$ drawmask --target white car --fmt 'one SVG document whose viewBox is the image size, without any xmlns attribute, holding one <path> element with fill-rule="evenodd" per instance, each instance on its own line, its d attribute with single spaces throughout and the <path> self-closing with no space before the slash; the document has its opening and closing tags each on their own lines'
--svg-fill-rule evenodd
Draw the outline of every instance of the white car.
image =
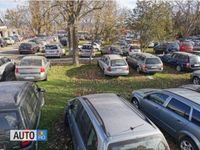
<svg viewBox="0 0 200 150">
<path fill-rule="evenodd" d="M 11 45 L 15 43 L 15 41 L 10 37 L 5 37 L 4 39 L 8 45 Z"/>
<path fill-rule="evenodd" d="M 45 57 L 58 57 L 61 58 L 64 54 L 65 56 L 65 50 L 61 45 L 57 44 L 49 44 L 45 45 Z"/>
<path fill-rule="evenodd" d="M 125 49 L 125 54 L 127 55 L 131 55 L 135 53 L 141 52 L 140 45 L 134 44 L 130 44 L 129 43 L 128 48 Z"/>
<path fill-rule="evenodd" d="M 95 42 L 93 44 L 93 48 L 99 51 L 101 50 L 101 48 L 100 44 L 99 44 Z M 87 44 L 91 44 L 93 43 L 89 43 Z"/>
<path fill-rule="evenodd" d="M 119 55 L 111 54 L 109 55 L 105 55 L 101 57 L 98 61 L 98 64 L 101 69 L 102 69 L 104 74 L 107 75 L 111 76 L 128 75 L 129 73 L 129 67 L 125 59 Z"/>
<path fill-rule="evenodd" d="M 95 51 L 94 47 L 90 44 L 86 44 L 82 45 L 82 46 L 80 50 L 80 56 L 85 57 L 90 57 L 90 55 L 95 56 Z M 92 54 L 91 55 L 91 53 L 92 53 Z"/>
</svg>

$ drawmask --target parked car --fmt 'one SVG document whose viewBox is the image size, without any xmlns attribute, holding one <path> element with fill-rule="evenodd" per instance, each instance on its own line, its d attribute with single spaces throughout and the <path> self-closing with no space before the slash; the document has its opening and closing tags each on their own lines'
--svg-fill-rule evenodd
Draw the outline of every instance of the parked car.
<svg viewBox="0 0 200 150">
<path fill-rule="evenodd" d="M 80 51 L 79 55 L 83 57 L 90 57 L 90 55 L 95 56 L 95 51 L 94 47 L 90 44 L 83 44 L 81 48 L 80 46 Z"/>
<path fill-rule="evenodd" d="M 195 40 L 194 43 L 193 47 L 193 51 L 200 51 L 200 40 Z"/>
<path fill-rule="evenodd" d="M 0 47 L 3 47 L 7 46 L 7 43 L 4 39 L 0 38 Z"/>
<path fill-rule="evenodd" d="M 112 54 L 110 55 L 105 55 L 100 58 L 97 63 L 98 63 L 98 65 L 102 70 L 105 76 L 106 75 L 113 76 L 128 75 L 129 73 L 129 68 L 127 63 L 125 59 L 119 55 Z"/>
<path fill-rule="evenodd" d="M 183 41 L 185 42 L 180 42 L 180 51 L 185 52 L 192 52 L 193 50 L 193 43 L 190 41 Z"/>
<path fill-rule="evenodd" d="M 141 52 L 140 46 L 135 44 L 129 44 L 127 49 L 126 47 L 124 50 L 124 54 L 127 55 L 131 55 L 137 52 L 137 53 L 140 52 Z"/>
<path fill-rule="evenodd" d="M 10 59 L 6 57 L 0 57 L 0 80 L 2 81 L 6 81 L 13 80 L 15 77 L 15 63 Z"/>
<path fill-rule="evenodd" d="M 47 44 L 49 45 L 45 45 L 45 57 L 58 57 L 61 58 L 64 54 L 65 56 L 65 51 L 63 47 L 59 44 Z"/>
<path fill-rule="evenodd" d="M 68 38 L 67 37 L 63 37 L 59 39 L 60 43 L 64 46 L 67 46 L 68 40 Z"/>
<path fill-rule="evenodd" d="M 178 141 L 180 150 L 190 149 L 191 150 L 200 150 L 200 93 L 188 89 L 180 88 L 173 88 L 169 89 L 143 89 L 132 92 L 132 103 L 138 108 L 144 112 L 154 123 L 167 132 Z"/>
<path fill-rule="evenodd" d="M 129 65 L 136 69 L 139 74 L 141 72 L 146 73 L 151 73 L 162 72 L 163 70 L 163 64 L 160 58 L 156 56 L 149 53 L 137 53 L 133 54 L 127 57 L 127 61 Z"/>
<path fill-rule="evenodd" d="M 45 52 L 45 48 L 46 42 L 42 40 L 39 39 L 39 38 L 36 38 L 29 40 L 29 42 L 33 42 L 34 43 L 39 47 L 39 51 L 41 52 Z"/>
<path fill-rule="evenodd" d="M 48 62 L 46 58 L 42 56 L 27 56 L 20 60 L 19 66 L 18 64 L 16 67 L 15 72 L 17 80 L 22 80 L 35 81 L 44 80 L 46 81 L 48 77 L 48 71 L 50 67 L 50 62 Z"/>
<path fill-rule="evenodd" d="M 5 36 L 4 41 L 6 41 L 7 45 L 11 45 L 15 43 L 15 41 L 10 37 L 6 37 Z"/>
<path fill-rule="evenodd" d="M 70 101 L 66 107 L 65 112 L 65 120 L 66 124 L 70 131 L 72 139 L 73 146 L 75 150 L 81 149 L 82 150 L 120 150 L 125 149 L 136 150 L 151 150 L 155 149 L 169 150 L 169 147 L 164 137 L 157 127 L 146 117 L 139 111 L 135 108 L 126 100 L 120 97 L 115 94 L 108 93 L 106 94 L 96 94 L 78 97 Z"/>
<path fill-rule="evenodd" d="M 163 42 L 165 43 L 160 43 L 155 46 L 154 45 L 154 50 L 155 54 L 159 54 L 168 53 L 179 51 L 180 47 L 178 43 L 176 42 Z"/>
<path fill-rule="evenodd" d="M 35 84 L 33 82 L 13 81 L 11 82 L 1 82 L 0 85 L 0 127 L 1 131 L 0 138 L 0 149 L 5 150 L 17 149 L 24 150 L 37 150 L 38 148 L 38 143 L 35 141 L 10 141 L 10 137 L 9 139 L 10 134 L 10 130 L 21 130 L 30 129 L 34 130 L 38 129 L 40 120 L 42 106 L 44 105 L 44 90 L 40 88 Z"/>
<path fill-rule="evenodd" d="M 19 47 L 19 53 L 22 54 L 34 54 L 38 52 L 39 52 L 39 46 L 32 42 L 28 42 L 24 43 L 21 43 Z"/>
<path fill-rule="evenodd" d="M 93 48 L 99 51 L 101 50 L 101 48 L 100 44 L 99 44 L 95 42 L 93 42 Z M 92 45 L 92 43 L 91 42 L 87 43 Z"/>
<path fill-rule="evenodd" d="M 172 65 L 172 66 L 176 67 L 176 69 L 178 72 L 183 71 L 187 71 L 200 70 L 200 56 L 195 55 L 193 54 L 182 52 L 175 52 L 170 54 L 166 54 L 163 56 L 161 56 L 161 60 L 162 60 L 164 64 Z"/>
<path fill-rule="evenodd" d="M 104 54 L 110 54 L 123 55 L 123 50 L 119 49 L 121 48 L 113 45 L 111 46 L 106 47 L 102 49 L 101 48 L 101 53 Z"/>
</svg>

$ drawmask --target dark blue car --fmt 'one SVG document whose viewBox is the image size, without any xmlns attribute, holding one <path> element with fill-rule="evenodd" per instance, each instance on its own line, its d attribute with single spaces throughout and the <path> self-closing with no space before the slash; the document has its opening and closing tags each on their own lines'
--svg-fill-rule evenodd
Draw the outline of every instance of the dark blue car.
<svg viewBox="0 0 200 150">
<path fill-rule="evenodd" d="M 163 63 L 166 64 L 174 66 L 178 72 L 183 71 L 187 71 L 200 70 L 200 56 L 199 56 L 192 54 L 184 52 L 173 52 L 175 53 L 167 54 L 166 54 L 160 57 Z"/>
</svg>

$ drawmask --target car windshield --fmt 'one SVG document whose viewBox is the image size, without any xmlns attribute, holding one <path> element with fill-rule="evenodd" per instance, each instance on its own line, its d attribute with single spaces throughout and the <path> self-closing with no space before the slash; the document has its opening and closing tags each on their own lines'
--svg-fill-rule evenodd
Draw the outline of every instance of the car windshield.
<svg viewBox="0 0 200 150">
<path fill-rule="evenodd" d="M 124 141 L 110 144 L 108 148 L 108 150 L 169 150 L 169 149 L 166 143 L 163 139 L 164 138 L 162 138 L 158 136 L 151 136 L 147 137 L 139 138 L 137 139 Z"/>
<path fill-rule="evenodd" d="M 46 45 L 45 47 L 47 50 L 58 49 L 57 45 Z"/>
<path fill-rule="evenodd" d="M 124 59 L 114 59 L 116 60 L 111 60 L 111 66 L 126 66 L 127 65 Z"/>
<path fill-rule="evenodd" d="M 12 111 L 8 111 L 10 112 L 0 112 L 0 129 L 6 130 L 11 129 L 17 129 L 18 127 L 18 120 L 16 112 Z"/>
<path fill-rule="evenodd" d="M 194 64 L 197 63 L 199 64 L 200 62 L 200 57 L 198 56 L 193 56 L 191 57 L 190 58 L 190 63 Z"/>
<path fill-rule="evenodd" d="M 157 58 L 147 58 L 146 60 L 146 64 L 160 64 L 162 62 Z"/>
<path fill-rule="evenodd" d="M 24 43 L 20 45 L 20 48 L 26 49 L 30 49 L 31 48 L 31 44 L 25 43 Z"/>
<path fill-rule="evenodd" d="M 21 66 L 42 66 L 42 60 L 38 59 L 22 59 L 20 65 Z"/>
</svg>

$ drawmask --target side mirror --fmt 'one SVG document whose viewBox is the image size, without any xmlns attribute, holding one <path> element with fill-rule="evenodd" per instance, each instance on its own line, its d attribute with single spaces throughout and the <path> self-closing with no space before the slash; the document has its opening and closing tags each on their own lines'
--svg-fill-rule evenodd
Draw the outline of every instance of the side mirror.
<svg viewBox="0 0 200 150">
<path fill-rule="evenodd" d="M 38 87 L 38 92 L 46 92 L 45 89 L 39 88 Z"/>
</svg>

